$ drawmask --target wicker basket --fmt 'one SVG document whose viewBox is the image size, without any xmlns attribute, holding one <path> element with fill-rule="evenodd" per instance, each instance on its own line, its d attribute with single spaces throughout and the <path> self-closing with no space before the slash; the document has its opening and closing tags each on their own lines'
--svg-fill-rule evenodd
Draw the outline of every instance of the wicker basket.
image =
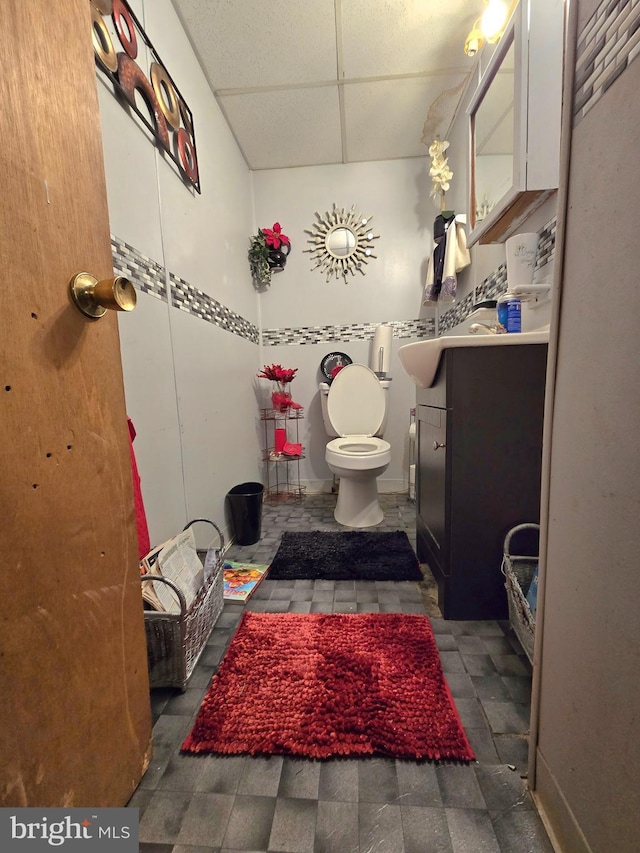
<svg viewBox="0 0 640 853">
<path fill-rule="evenodd" d="M 184 691 L 222 608 L 224 591 L 223 574 L 224 537 L 217 525 L 207 519 L 195 519 L 187 524 L 184 530 L 196 522 L 207 522 L 215 528 L 220 541 L 219 548 L 211 548 L 207 551 L 197 551 L 206 568 L 206 581 L 188 609 L 182 592 L 172 581 L 159 575 L 143 575 L 140 580 L 167 584 L 175 593 L 180 605 L 180 613 L 170 613 L 145 610 L 144 615 L 150 687 L 175 687 Z"/>
<path fill-rule="evenodd" d="M 519 525 L 510 530 L 505 538 L 503 551 L 502 572 L 505 577 L 505 584 L 507 592 L 510 623 L 530 662 L 533 663 L 535 632 L 535 618 L 526 599 L 526 595 L 528 591 L 539 560 L 538 556 L 516 556 L 511 553 L 511 539 L 522 531 L 535 531 L 539 534 L 539 524 L 528 523 Z"/>
</svg>

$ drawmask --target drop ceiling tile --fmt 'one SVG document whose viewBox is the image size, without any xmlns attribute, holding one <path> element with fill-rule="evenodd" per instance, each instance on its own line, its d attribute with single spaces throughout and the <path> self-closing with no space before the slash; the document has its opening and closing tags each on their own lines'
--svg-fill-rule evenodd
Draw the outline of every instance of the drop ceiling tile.
<svg viewBox="0 0 640 853">
<path fill-rule="evenodd" d="M 436 77 L 412 78 L 365 83 L 345 84 L 344 89 L 344 100 L 346 119 L 346 158 L 347 162 L 422 156 L 428 155 L 428 146 L 421 141 L 425 123 L 430 117 L 430 136 L 445 135 L 466 78 L 463 74 Z M 449 101 L 443 100 L 443 90 L 450 92 Z M 441 118 L 439 124 L 437 118 L 440 114 Z"/>
<path fill-rule="evenodd" d="M 337 67 L 334 0 L 316 0 L 304 3 L 281 0 L 213 0 L 172 0 L 190 35 L 192 42 L 208 74 L 209 81 L 214 90 L 303 84 L 335 80 Z"/>
<path fill-rule="evenodd" d="M 342 64 L 345 80 L 362 78 L 424 73 L 445 70 L 470 70 L 473 61 L 464 54 L 464 43 L 468 33 L 483 7 L 481 0 L 387 0 L 379 3 L 368 0 L 350 0 L 340 5 L 342 40 Z"/>
<path fill-rule="evenodd" d="M 335 163 L 342 163 L 342 151 L 339 102 L 336 85 L 332 86 L 221 96 L 220 102 L 250 169 L 278 168 Z"/>
</svg>

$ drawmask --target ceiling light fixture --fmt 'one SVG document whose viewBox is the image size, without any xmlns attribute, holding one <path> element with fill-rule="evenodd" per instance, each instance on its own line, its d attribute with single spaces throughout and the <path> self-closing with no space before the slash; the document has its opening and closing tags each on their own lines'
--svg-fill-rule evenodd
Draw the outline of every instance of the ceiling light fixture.
<svg viewBox="0 0 640 853">
<path fill-rule="evenodd" d="M 501 37 L 509 17 L 510 5 L 504 0 L 484 0 L 486 7 L 480 17 L 475 21 L 471 30 L 467 37 L 464 47 L 465 54 L 472 57 L 487 43 L 493 44 Z"/>
<path fill-rule="evenodd" d="M 487 5 L 480 19 L 480 27 L 486 39 L 490 43 L 495 43 L 501 36 L 507 21 L 508 11 L 508 4 L 502 0 L 486 0 Z"/>
</svg>

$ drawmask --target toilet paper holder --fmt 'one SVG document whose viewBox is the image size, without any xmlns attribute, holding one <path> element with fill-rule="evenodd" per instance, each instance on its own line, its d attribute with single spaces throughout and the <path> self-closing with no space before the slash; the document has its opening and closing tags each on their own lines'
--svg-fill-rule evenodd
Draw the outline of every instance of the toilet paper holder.
<svg viewBox="0 0 640 853">
<path fill-rule="evenodd" d="M 393 333 L 393 326 L 386 324 L 381 324 L 376 327 L 373 338 L 371 358 L 371 368 L 379 379 L 386 379 L 390 368 L 390 361 Z"/>
</svg>

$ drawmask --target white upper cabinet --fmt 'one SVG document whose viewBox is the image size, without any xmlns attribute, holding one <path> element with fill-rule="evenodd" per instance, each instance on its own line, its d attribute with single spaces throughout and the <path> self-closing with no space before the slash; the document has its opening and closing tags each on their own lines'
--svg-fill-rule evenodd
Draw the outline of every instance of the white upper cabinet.
<svg viewBox="0 0 640 853">
<path fill-rule="evenodd" d="M 467 112 L 470 146 L 469 205 L 468 220 L 470 229 L 469 244 L 501 242 L 518 230 L 522 222 L 558 187 L 559 171 L 564 35 L 564 0 L 520 0 L 502 37 L 479 80 L 477 88 L 471 96 Z"/>
</svg>

